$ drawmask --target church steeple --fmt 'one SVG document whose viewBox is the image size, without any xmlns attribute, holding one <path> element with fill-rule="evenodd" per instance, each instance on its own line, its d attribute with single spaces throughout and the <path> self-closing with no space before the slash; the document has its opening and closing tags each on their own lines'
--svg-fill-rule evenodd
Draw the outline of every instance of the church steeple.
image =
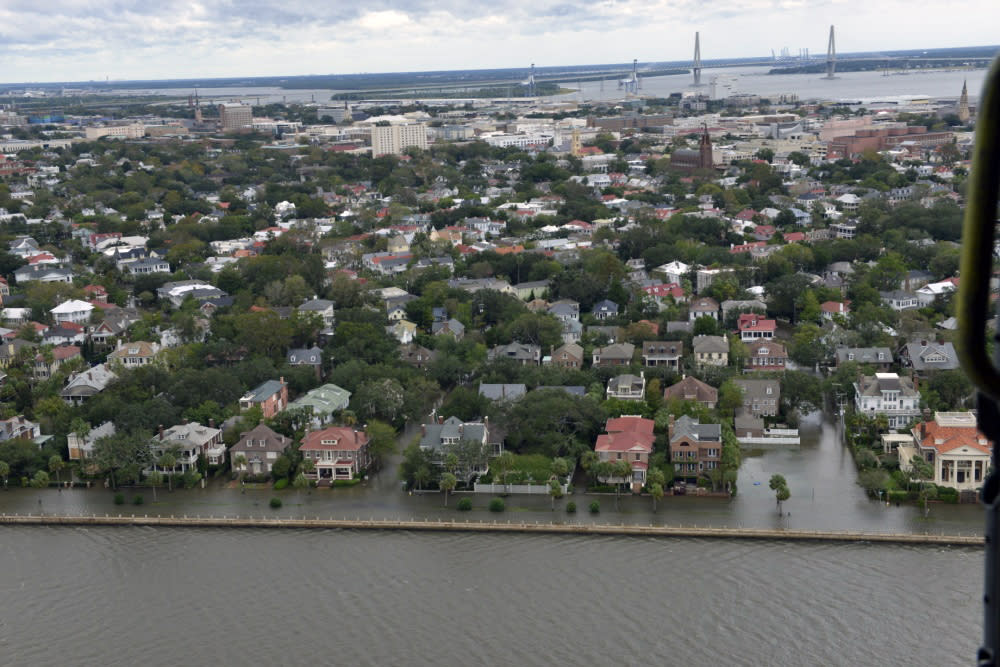
<svg viewBox="0 0 1000 667">
<path fill-rule="evenodd" d="M 970 118 L 967 87 L 967 82 L 963 79 L 963 86 L 958 105 L 957 113 L 959 120 L 963 123 L 967 123 Z"/>
</svg>

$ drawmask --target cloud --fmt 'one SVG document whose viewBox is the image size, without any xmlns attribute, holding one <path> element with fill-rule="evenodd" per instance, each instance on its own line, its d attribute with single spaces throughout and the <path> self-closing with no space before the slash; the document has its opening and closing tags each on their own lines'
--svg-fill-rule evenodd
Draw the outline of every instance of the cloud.
<svg viewBox="0 0 1000 667">
<path fill-rule="evenodd" d="M 836 22 L 840 51 L 955 45 L 997 42 L 992 28 L 1000 23 L 1000 11 L 993 0 L 966 0 L 962 12 L 943 13 L 928 3 L 884 0 L 877 4 L 860 0 L 730 0 L 725 3 L 705 3 L 692 0 L 596 0 L 587 4 L 555 0 L 498 0 L 488 3 L 465 0 L 372 0 L 362 3 L 322 3 L 308 0 L 6 0 L 0 3 L 0 61 L 5 62 L 5 77 L 29 80 L 73 80 L 97 78 L 162 78 L 506 67 L 535 62 L 555 65 L 612 62 L 681 60 L 690 57 L 694 30 L 701 30 L 703 58 L 761 55 L 783 46 L 825 49 L 827 25 Z M 893 16 L 894 31 L 883 31 L 884 16 Z M 924 20 L 930 11 L 935 13 L 934 23 Z"/>
</svg>

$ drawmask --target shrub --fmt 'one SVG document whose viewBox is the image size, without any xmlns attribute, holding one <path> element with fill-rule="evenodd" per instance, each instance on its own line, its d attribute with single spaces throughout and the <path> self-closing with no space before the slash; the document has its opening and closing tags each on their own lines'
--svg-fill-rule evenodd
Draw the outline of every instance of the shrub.
<svg viewBox="0 0 1000 667">
<path fill-rule="evenodd" d="M 359 478 L 355 478 L 350 480 L 334 480 L 331 484 L 332 487 L 350 487 L 359 484 L 362 480 Z"/>
<path fill-rule="evenodd" d="M 114 505 L 123 505 L 125 502 L 125 495 L 122 493 L 116 493 L 114 497 Z"/>
<path fill-rule="evenodd" d="M 576 503 L 571 501 L 566 504 L 566 508 L 565 508 L 567 513 L 575 513 L 577 508 L 576 507 Z"/>
<path fill-rule="evenodd" d="M 959 500 L 959 494 L 958 490 L 950 487 L 937 486 L 937 499 L 942 502 L 949 503 L 957 503 Z"/>
<path fill-rule="evenodd" d="M 599 501 L 591 501 L 589 508 L 591 513 L 596 514 L 600 512 L 600 505 Z"/>
<path fill-rule="evenodd" d="M 140 495 L 136 495 L 133 499 L 133 504 L 139 506 L 137 505 L 142 505 L 144 502 L 144 496 Z"/>
<path fill-rule="evenodd" d="M 490 501 L 489 506 L 489 511 L 498 513 L 504 511 L 505 507 L 504 501 L 500 498 L 495 498 Z"/>
<path fill-rule="evenodd" d="M 280 490 L 284 489 L 288 486 L 289 482 L 287 478 L 281 478 L 275 482 L 274 487 L 275 490 Z"/>
<path fill-rule="evenodd" d="M 615 493 L 615 486 L 611 485 L 596 485 L 588 487 L 588 492 L 593 493 Z"/>
<path fill-rule="evenodd" d="M 277 509 L 282 507 L 282 500 L 277 497 L 271 497 L 269 504 L 272 509 Z"/>
<path fill-rule="evenodd" d="M 458 511 L 470 511 L 472 508 L 472 503 L 471 499 L 467 498 L 463 498 L 458 501 L 457 506 Z"/>
<path fill-rule="evenodd" d="M 904 502 L 908 500 L 910 495 L 908 491 L 899 489 L 896 489 L 887 491 L 887 497 L 889 502 Z"/>
</svg>

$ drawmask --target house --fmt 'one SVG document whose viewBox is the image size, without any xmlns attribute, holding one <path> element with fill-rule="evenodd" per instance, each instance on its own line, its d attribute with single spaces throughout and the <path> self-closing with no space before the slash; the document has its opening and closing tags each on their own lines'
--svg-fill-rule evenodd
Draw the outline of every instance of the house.
<svg viewBox="0 0 1000 667">
<path fill-rule="evenodd" d="M 243 396 L 239 400 L 240 411 L 244 412 L 253 408 L 260 408 L 263 418 L 268 419 L 285 409 L 288 405 L 288 386 L 283 377 L 278 380 L 267 380 Z"/>
<path fill-rule="evenodd" d="M 603 300 L 593 305 L 592 314 L 597 320 L 604 320 L 618 317 L 619 307 L 617 303 L 609 300 Z"/>
<path fill-rule="evenodd" d="M 348 427 L 330 427 L 325 429 L 306 433 L 298 450 L 303 457 L 313 461 L 314 467 L 312 473 L 305 473 L 308 477 L 327 484 L 337 480 L 349 480 L 362 475 L 372 463 L 372 458 L 369 445 L 369 438 L 366 432 Z"/>
<path fill-rule="evenodd" d="M 849 362 L 856 362 L 860 364 L 870 364 L 875 366 L 881 371 L 888 371 L 893 362 L 893 355 L 890 349 L 885 347 L 851 348 L 840 346 L 835 349 L 835 355 L 836 363 L 838 367 L 844 363 Z"/>
<path fill-rule="evenodd" d="M 672 414 L 668 424 L 668 434 L 670 453 L 670 460 L 674 467 L 676 480 L 695 481 L 704 473 L 718 468 L 721 457 L 721 424 L 703 424 L 689 416 L 685 415 L 674 421 Z"/>
<path fill-rule="evenodd" d="M 116 431 L 114 424 L 110 421 L 106 421 L 96 428 L 92 428 L 83 435 L 75 432 L 71 432 L 67 434 L 68 455 L 70 460 L 79 461 L 86 461 L 94 458 L 94 448 L 97 441 L 101 438 L 114 435 Z"/>
<path fill-rule="evenodd" d="M 894 310 L 899 311 L 920 308 L 920 302 L 916 294 L 901 290 L 886 292 L 880 292 L 883 301 L 886 305 Z"/>
<path fill-rule="evenodd" d="M 86 330 L 84 325 L 67 321 L 62 322 L 55 326 L 43 329 L 42 338 L 43 344 L 59 346 L 63 345 L 76 344 L 83 345 L 86 341 Z"/>
<path fill-rule="evenodd" d="M 929 283 L 915 290 L 915 294 L 921 306 L 927 306 L 934 302 L 936 298 L 944 296 L 957 290 L 958 278 L 952 278 L 939 282 Z"/>
<path fill-rule="evenodd" d="M 108 355 L 108 363 L 113 366 L 120 365 L 125 369 L 129 369 L 151 364 L 159 350 L 159 344 L 142 341 L 124 343 L 119 340 L 118 347 Z"/>
<path fill-rule="evenodd" d="M 413 366 L 423 369 L 428 367 L 437 357 L 437 353 L 415 343 L 401 345 L 399 349 L 401 360 Z"/>
<path fill-rule="evenodd" d="M 399 320 L 390 325 L 385 326 L 385 330 L 388 335 L 394 338 L 401 344 L 405 345 L 411 343 L 417 335 L 417 324 L 406 320 Z"/>
<path fill-rule="evenodd" d="M 493 401 L 511 402 L 519 399 L 527 393 L 527 389 L 525 384 L 501 384 L 481 383 L 479 387 L 479 395 Z"/>
<path fill-rule="evenodd" d="M 726 320 L 731 312 L 757 312 L 762 313 L 766 312 L 766 304 L 762 301 L 758 299 L 751 299 L 747 300 L 726 300 L 721 303 L 722 320 Z"/>
<path fill-rule="evenodd" d="M 34 362 L 33 375 L 36 380 L 45 380 L 51 377 L 60 367 L 64 363 L 76 359 L 81 359 L 81 348 L 77 346 L 67 345 L 52 348 L 50 354 L 40 353 L 35 356 Z"/>
<path fill-rule="evenodd" d="M 52 317 L 54 322 L 71 322 L 79 324 L 85 324 L 89 323 L 91 315 L 95 308 L 93 305 L 85 301 L 77 300 L 74 299 L 65 301 L 49 311 Z"/>
<path fill-rule="evenodd" d="M 924 375 L 929 372 L 958 369 L 960 365 L 955 348 L 951 342 L 937 341 L 922 339 L 917 341 L 909 342 L 900 349 L 900 359 L 903 366 L 911 368 L 919 374 Z"/>
<path fill-rule="evenodd" d="M 744 411 L 755 417 L 774 416 L 778 414 L 780 405 L 780 382 L 775 379 L 736 379 L 735 383 L 742 391 Z"/>
<path fill-rule="evenodd" d="M 598 436 L 595 445 L 595 450 L 601 462 L 628 461 L 632 470 L 630 482 L 633 492 L 639 493 L 644 485 L 655 438 L 654 433 L 654 421 L 636 416 L 623 416 L 618 418 L 608 419 L 605 426 L 606 433 Z M 599 477 L 602 483 L 620 483 L 626 480 L 613 476 Z"/>
<path fill-rule="evenodd" d="M 770 340 L 774 337 L 776 326 L 776 321 L 772 319 L 767 319 L 755 313 L 743 313 L 739 315 L 737 323 L 738 330 L 741 340 L 745 343 L 760 339 Z"/>
<path fill-rule="evenodd" d="M 718 322 L 719 316 L 719 303 L 710 297 L 701 297 L 691 302 L 689 306 L 689 321 L 693 322 L 700 317 L 709 317 Z"/>
<path fill-rule="evenodd" d="M 861 376 L 858 382 L 854 383 L 855 397 L 855 408 L 860 413 L 871 416 L 882 414 L 887 415 L 889 428 L 903 428 L 920 415 L 920 395 L 909 378 L 901 378 L 895 373 L 877 373 L 873 376 Z"/>
<path fill-rule="evenodd" d="M 686 376 L 680 381 L 664 390 L 664 399 L 668 401 L 672 399 L 695 401 L 713 410 L 718 400 L 718 390 L 692 376 Z"/>
<path fill-rule="evenodd" d="M 315 347 L 307 348 L 290 349 L 287 354 L 286 359 L 288 364 L 294 366 L 304 365 L 314 367 L 317 379 L 321 379 L 323 363 L 322 351 L 319 347 Z"/>
<path fill-rule="evenodd" d="M 103 391 L 116 376 L 109 368 L 107 364 L 101 364 L 72 375 L 67 384 L 59 394 L 67 403 L 78 406 L 91 397 Z"/>
<path fill-rule="evenodd" d="M 74 274 L 72 270 L 49 264 L 30 264 L 21 267 L 14 272 L 14 277 L 17 283 L 21 284 L 32 281 L 36 281 L 45 283 L 50 282 L 56 282 L 73 283 Z"/>
<path fill-rule="evenodd" d="M 180 307 L 187 298 L 192 298 L 199 302 L 203 302 L 228 296 L 224 291 L 213 286 L 206 282 L 199 280 L 177 281 L 167 282 L 156 290 L 158 299 L 165 301 L 176 307 Z"/>
<path fill-rule="evenodd" d="M 17 439 L 34 439 L 40 437 L 41 433 L 39 424 L 29 420 L 22 415 L 18 415 L 5 419 L 0 420 L 0 442 Z"/>
<path fill-rule="evenodd" d="M 835 316 L 847 317 L 850 313 L 850 302 L 826 301 L 820 305 L 821 313 L 821 317 L 827 321 L 832 321 Z"/>
<path fill-rule="evenodd" d="M 464 422 L 455 416 L 423 425 L 419 446 L 435 466 L 444 468 L 448 454 L 455 454 L 458 459 L 458 467 L 454 473 L 462 482 L 469 483 L 476 477 L 487 473 L 489 469 L 489 459 L 500 455 L 503 451 L 502 440 L 490 427 L 488 417 L 480 421 Z"/>
<path fill-rule="evenodd" d="M 277 433 L 265 424 L 261 423 L 251 430 L 240 433 L 239 440 L 229 448 L 229 459 L 233 472 L 246 473 L 257 476 L 270 474 L 275 460 L 284 453 L 292 443 L 292 439 Z M 242 456 L 244 460 L 238 460 Z"/>
<path fill-rule="evenodd" d="M 582 347 L 575 343 L 567 343 L 552 351 L 550 364 L 555 366 L 567 368 L 579 369 L 583 367 L 583 359 L 584 351 Z"/>
<path fill-rule="evenodd" d="M 142 258 L 126 261 L 119 262 L 118 268 L 128 275 L 143 275 L 157 273 L 171 273 L 170 264 L 163 259 L 155 257 L 142 257 Z"/>
<path fill-rule="evenodd" d="M 748 344 L 747 369 L 753 371 L 784 371 L 788 358 L 787 349 L 782 345 L 772 340 L 758 340 Z"/>
<path fill-rule="evenodd" d="M 690 265 L 677 261 L 673 261 L 653 269 L 653 273 L 657 273 L 662 275 L 665 282 L 681 284 L 682 280 L 686 279 L 691 269 Z"/>
<path fill-rule="evenodd" d="M 681 361 L 684 353 L 682 341 L 644 341 L 642 348 L 642 362 L 643 366 L 660 366 L 669 368 L 675 371 L 679 371 L 681 367 Z"/>
<path fill-rule="evenodd" d="M 325 328 L 329 329 L 333 327 L 335 322 L 334 303 L 331 301 L 323 299 L 314 299 L 305 302 L 298 306 L 296 311 L 301 314 L 313 313 L 320 317 Z"/>
<path fill-rule="evenodd" d="M 493 361 L 501 359 L 509 359 L 520 365 L 539 365 L 541 360 L 541 348 L 537 345 L 525 344 L 517 342 L 512 343 L 495 347 L 488 351 L 488 360 Z"/>
<path fill-rule="evenodd" d="M 0 367 L 5 369 L 18 359 L 31 358 L 27 355 L 36 348 L 38 344 L 19 338 L 0 340 Z"/>
<path fill-rule="evenodd" d="M 899 443 L 898 456 L 901 471 L 908 472 L 912 467 L 912 459 L 915 454 L 934 467 L 934 478 L 929 482 L 963 491 L 975 491 L 980 488 L 991 466 L 992 446 L 983 433 L 979 431 L 975 415 L 971 412 L 936 412 L 933 420 L 925 419 L 911 429 L 912 444 Z"/>
<path fill-rule="evenodd" d="M 150 443 L 150 448 L 154 461 L 154 469 L 158 469 L 162 472 L 180 472 L 197 471 L 199 457 L 203 456 L 209 465 L 219 465 L 224 463 L 226 448 L 222 440 L 222 430 L 215 428 L 212 421 L 206 426 L 199 423 L 185 420 L 180 424 L 175 425 L 165 430 L 161 427 Z M 176 465 L 171 469 L 160 469 L 156 463 L 165 453 L 176 449 Z"/>
<path fill-rule="evenodd" d="M 460 340 L 464 335 L 465 329 L 464 325 L 456 319 L 452 318 L 442 322 L 434 322 L 431 329 L 432 335 L 452 335 L 456 340 Z"/>
<path fill-rule="evenodd" d="M 562 322 L 579 322 L 580 311 L 580 307 L 578 302 L 571 300 L 565 299 L 551 303 L 546 311 Z"/>
<path fill-rule="evenodd" d="M 724 366 L 728 365 L 729 343 L 725 337 L 719 336 L 700 335 L 693 338 L 693 349 L 695 361 L 699 366 Z"/>
<path fill-rule="evenodd" d="M 631 364 L 634 354 L 635 346 L 629 343 L 618 343 L 599 348 L 595 348 L 592 353 L 592 366 L 597 367 L 627 366 Z"/>
<path fill-rule="evenodd" d="M 613 377 L 609 380 L 606 392 L 607 399 L 615 399 L 633 401 L 644 401 L 646 382 L 643 371 L 639 377 L 631 374 L 625 374 Z"/>
<path fill-rule="evenodd" d="M 322 426 L 330 422 L 333 418 L 334 413 L 347 409 L 351 395 L 350 392 L 336 385 L 328 383 L 315 388 L 307 392 L 288 405 L 288 409 L 306 409 L 312 416 L 311 423 L 317 427 Z"/>
</svg>

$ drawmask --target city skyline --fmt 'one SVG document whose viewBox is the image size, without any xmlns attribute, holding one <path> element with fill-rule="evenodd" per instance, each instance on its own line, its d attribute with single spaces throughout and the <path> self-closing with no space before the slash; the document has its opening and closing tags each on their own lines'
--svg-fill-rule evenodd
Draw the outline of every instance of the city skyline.
<svg viewBox="0 0 1000 667">
<path fill-rule="evenodd" d="M 740 0 L 720 9 L 694 2 L 651 2 L 638 6 L 610 0 L 582 7 L 560 2 L 506 0 L 488 5 L 453 0 L 443 3 L 409 0 L 405 3 L 376 2 L 358 6 L 319 7 L 301 0 L 256 0 L 207 3 L 171 0 L 156 5 L 127 0 L 100 6 L 81 0 L 52 0 L 41 5 L 23 0 L 11 0 L 0 9 L 0 57 L 6 65 L 4 80 L 30 82 L 230 77 L 499 68 L 625 62 L 657 62 L 690 59 L 696 30 L 700 32 L 703 59 L 767 56 L 787 46 L 792 55 L 807 47 L 815 58 L 824 53 L 829 24 L 836 24 L 838 52 L 847 52 L 987 45 L 997 42 L 994 27 L 1000 23 L 1000 7 L 987 0 L 963 2 L 962 10 L 943 13 L 929 3 L 879 2 L 877 8 L 858 0 Z M 934 10 L 934 22 L 926 18 Z"/>
</svg>

